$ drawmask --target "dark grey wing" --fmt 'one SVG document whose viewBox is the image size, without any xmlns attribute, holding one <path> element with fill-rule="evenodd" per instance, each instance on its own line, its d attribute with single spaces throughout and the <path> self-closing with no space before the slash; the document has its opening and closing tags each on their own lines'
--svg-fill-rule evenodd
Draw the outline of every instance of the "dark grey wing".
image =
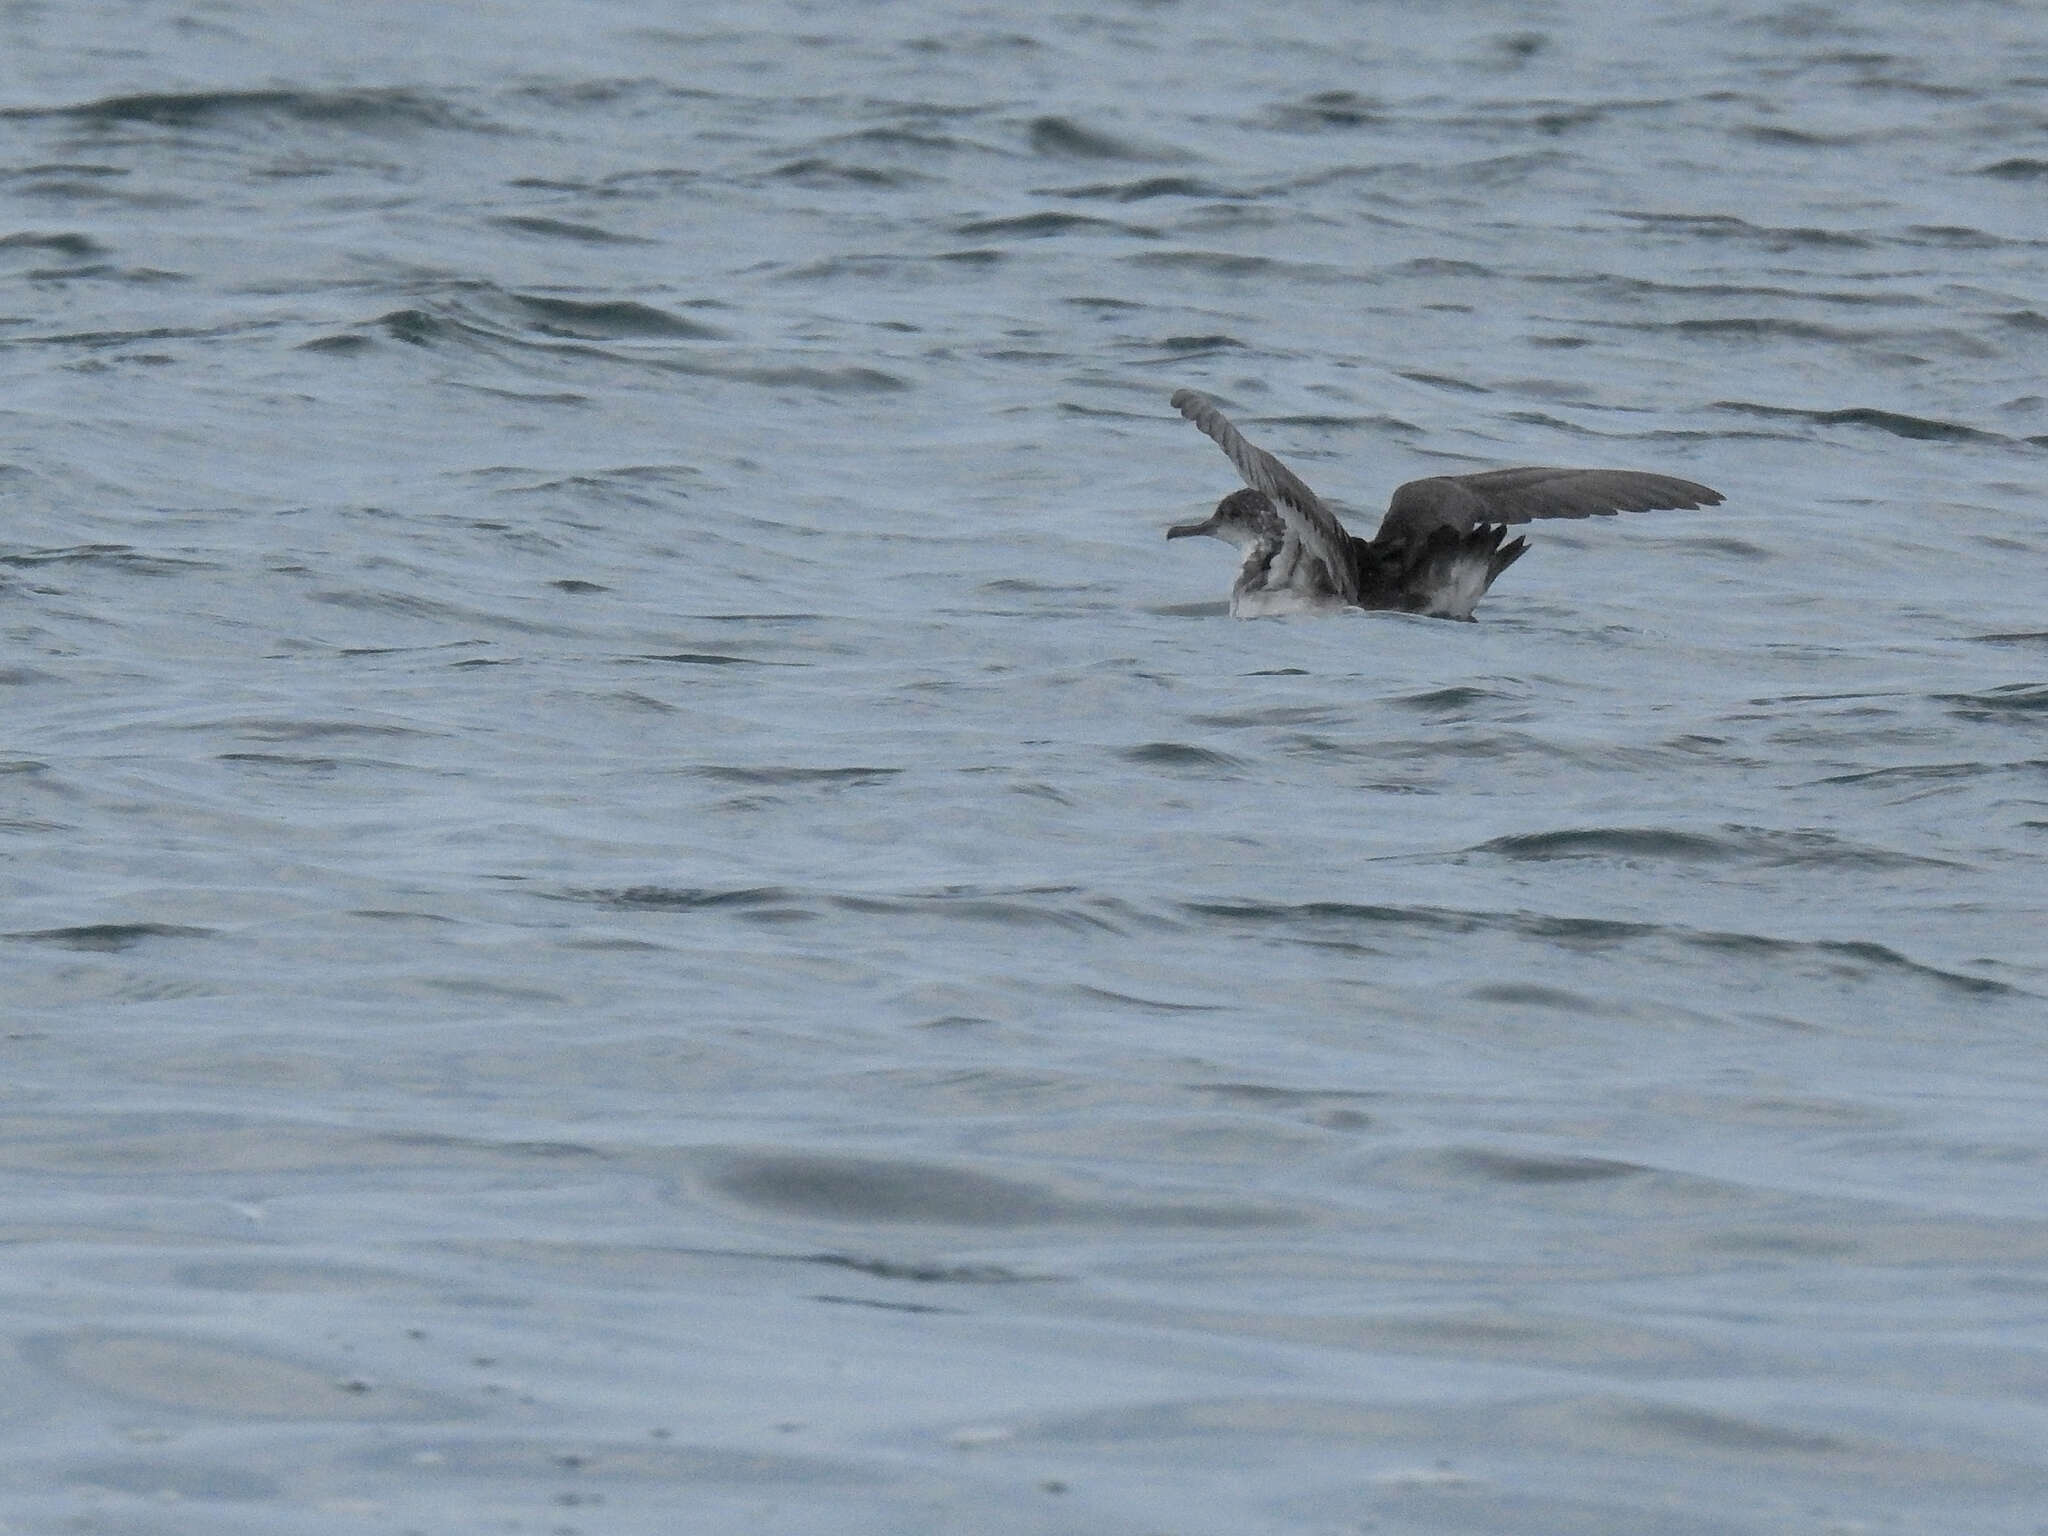
<svg viewBox="0 0 2048 1536">
<path fill-rule="evenodd" d="M 1321 561 L 1332 575 L 1339 596 L 1352 601 L 1357 597 L 1356 561 L 1351 552 L 1352 540 L 1340 521 L 1320 500 L 1315 493 L 1275 456 L 1248 441 L 1208 397 L 1193 389 L 1180 389 L 1170 397 L 1170 403 L 1224 450 L 1248 487 L 1269 496 L 1287 526 L 1310 555 Z"/>
<path fill-rule="evenodd" d="M 1709 487 L 1672 476 L 1633 470 L 1526 467 L 1416 480 L 1396 489 L 1375 539 L 1408 542 L 1438 527 L 1450 527 L 1462 533 L 1483 524 L 1518 524 L 1541 518 L 1579 519 L 1618 512 L 1693 508 L 1721 504 L 1723 496 Z"/>
</svg>

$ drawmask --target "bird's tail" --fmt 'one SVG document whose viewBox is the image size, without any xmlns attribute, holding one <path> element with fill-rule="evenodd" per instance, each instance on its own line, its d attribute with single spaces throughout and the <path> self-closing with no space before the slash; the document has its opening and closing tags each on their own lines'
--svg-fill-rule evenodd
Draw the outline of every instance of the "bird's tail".
<svg viewBox="0 0 2048 1536">
<path fill-rule="evenodd" d="M 1496 525 L 1489 529 L 1475 530 L 1474 538 L 1490 530 L 1496 547 L 1489 556 L 1487 582 L 1488 586 L 1527 551 L 1527 544 L 1524 538 L 1519 537 L 1504 543 L 1500 542 L 1506 531 L 1504 526 Z"/>
<path fill-rule="evenodd" d="M 1419 564 L 1418 578 L 1410 587 L 1416 611 L 1434 617 L 1471 621 L 1477 605 L 1496 578 L 1526 551 L 1526 541 L 1520 537 L 1505 542 L 1505 525 L 1482 525 L 1466 532 L 1441 527 L 1430 536 Z"/>
</svg>

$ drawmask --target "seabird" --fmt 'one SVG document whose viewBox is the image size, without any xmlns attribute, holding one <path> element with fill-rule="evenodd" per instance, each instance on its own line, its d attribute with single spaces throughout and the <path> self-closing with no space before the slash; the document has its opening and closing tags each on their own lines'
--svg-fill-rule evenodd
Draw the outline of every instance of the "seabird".
<svg viewBox="0 0 2048 1536">
<path fill-rule="evenodd" d="M 1707 486 L 1670 476 L 1635 470 L 1523 467 L 1419 479 L 1398 487 L 1371 541 L 1350 535 L 1329 507 L 1276 457 L 1248 441 L 1206 395 L 1181 388 L 1169 402 L 1222 448 L 1249 487 L 1224 497 L 1207 521 L 1168 528 L 1168 539 L 1206 534 L 1233 544 L 1244 557 L 1230 597 L 1233 617 L 1250 618 L 1350 607 L 1393 610 L 1466 621 L 1494 580 L 1527 550 L 1523 537 L 1504 541 L 1508 526 L 1542 518 L 1579 518 L 1623 512 L 1719 505 L 1725 498 Z"/>
</svg>

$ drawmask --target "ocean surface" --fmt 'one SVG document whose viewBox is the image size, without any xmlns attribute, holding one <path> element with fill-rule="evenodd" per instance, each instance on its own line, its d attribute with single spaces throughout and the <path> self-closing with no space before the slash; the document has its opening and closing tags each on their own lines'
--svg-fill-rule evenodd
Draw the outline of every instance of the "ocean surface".
<svg viewBox="0 0 2048 1536">
<path fill-rule="evenodd" d="M 889 4 L 133 2 L 0 13 L 0 1531 L 96 1533 L 1085 1533 L 1095 1536 L 2034 1536 L 2048 1511 L 2048 9 L 2014 3 Z M 1204 389 L 1367 531 L 1400 481 L 1523 462 L 1656 468 L 1721 489 L 1720 508 L 1543 525 L 1469 625 L 1383 614 L 1233 622 L 1228 549 L 1162 537 L 1238 484 L 1227 460 L 1166 405 L 1175 387 Z"/>
</svg>

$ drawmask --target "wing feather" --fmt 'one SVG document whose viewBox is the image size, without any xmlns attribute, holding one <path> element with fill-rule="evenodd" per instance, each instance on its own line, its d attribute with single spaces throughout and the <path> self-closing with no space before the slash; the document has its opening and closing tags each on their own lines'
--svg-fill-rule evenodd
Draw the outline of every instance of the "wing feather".
<svg viewBox="0 0 2048 1536">
<path fill-rule="evenodd" d="M 1579 519 L 1619 512 L 1693 508 L 1720 504 L 1724 496 L 1708 487 L 1676 477 L 1636 470 L 1525 467 L 1416 480 L 1396 489 L 1374 541 L 1409 542 L 1441 526 L 1464 532 L 1483 524 L 1518 524 L 1541 518 Z"/>
<path fill-rule="evenodd" d="M 1169 403 L 1219 445 L 1232 462 L 1248 487 L 1269 497 L 1292 533 L 1311 556 L 1321 561 L 1331 574 L 1339 596 L 1350 602 L 1358 597 L 1356 567 L 1351 538 L 1339 520 L 1314 492 L 1276 457 L 1248 441 L 1207 395 L 1185 387 L 1173 393 Z"/>
</svg>

